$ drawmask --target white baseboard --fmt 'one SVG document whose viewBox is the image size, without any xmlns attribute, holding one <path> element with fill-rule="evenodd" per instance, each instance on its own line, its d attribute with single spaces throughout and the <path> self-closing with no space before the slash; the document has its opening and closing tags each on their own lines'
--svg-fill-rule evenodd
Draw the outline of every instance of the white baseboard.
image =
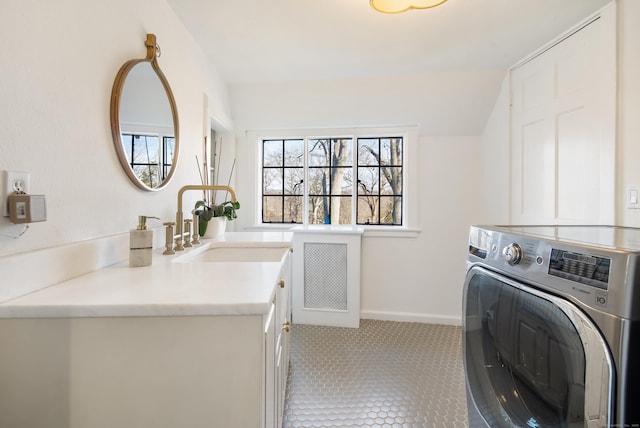
<svg viewBox="0 0 640 428">
<path fill-rule="evenodd" d="M 369 319 L 391 321 L 428 323 L 460 326 L 462 325 L 462 321 L 460 317 L 417 313 L 391 312 L 383 311 L 373 311 L 363 310 L 360 315 L 362 319 Z"/>
</svg>

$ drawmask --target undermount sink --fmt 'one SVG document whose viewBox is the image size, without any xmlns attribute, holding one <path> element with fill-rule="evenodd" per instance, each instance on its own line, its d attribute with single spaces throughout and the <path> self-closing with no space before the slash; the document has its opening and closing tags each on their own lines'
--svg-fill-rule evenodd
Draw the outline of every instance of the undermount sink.
<svg viewBox="0 0 640 428">
<path fill-rule="evenodd" d="M 211 247 L 203 251 L 186 254 L 175 259 L 174 262 L 181 263 L 208 262 L 277 262 L 281 261 L 288 248 L 284 247 L 243 246 L 221 246 L 219 247 Z"/>
</svg>

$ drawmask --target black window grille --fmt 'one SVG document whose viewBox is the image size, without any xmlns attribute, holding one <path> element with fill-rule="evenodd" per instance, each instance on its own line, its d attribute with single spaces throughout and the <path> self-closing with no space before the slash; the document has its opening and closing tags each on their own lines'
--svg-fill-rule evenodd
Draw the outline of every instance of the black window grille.
<svg viewBox="0 0 640 428">
<path fill-rule="evenodd" d="M 281 139 L 279 140 L 263 140 L 262 155 L 263 174 L 262 181 L 262 223 L 303 223 L 304 191 L 304 139 Z"/>
<path fill-rule="evenodd" d="M 358 163 L 357 167 L 358 175 L 357 180 L 358 188 L 356 210 L 356 223 L 360 225 L 402 225 L 403 195 L 403 137 L 386 137 L 384 138 L 358 138 Z"/>
<path fill-rule="evenodd" d="M 168 175 L 172 165 L 172 161 L 175 148 L 175 137 L 163 137 L 162 146 L 160 144 L 160 138 L 156 135 L 147 135 L 128 133 L 123 133 L 121 136 L 128 163 L 135 174 L 144 184 L 151 188 L 158 187 Z"/>
<path fill-rule="evenodd" d="M 348 224 L 402 226 L 403 219 L 403 137 L 392 137 L 356 138 L 357 143 L 355 148 L 353 138 L 335 137 L 323 138 L 262 139 L 262 223 Z M 307 209 L 306 218 L 304 211 L 306 202 Z"/>
</svg>

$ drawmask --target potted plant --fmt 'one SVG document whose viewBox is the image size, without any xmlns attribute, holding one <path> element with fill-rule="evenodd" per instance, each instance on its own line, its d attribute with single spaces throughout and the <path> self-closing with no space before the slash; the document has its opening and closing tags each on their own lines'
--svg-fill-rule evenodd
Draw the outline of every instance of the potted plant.
<svg viewBox="0 0 640 428">
<path fill-rule="evenodd" d="M 237 218 L 236 210 L 240 209 L 240 203 L 236 201 L 226 201 L 219 204 L 212 205 L 208 204 L 203 200 L 198 200 L 195 205 L 195 211 L 198 216 L 199 221 L 198 228 L 199 234 L 202 238 L 207 230 L 209 222 L 212 218 L 223 218 L 226 225 L 226 220 L 231 221 Z"/>
</svg>

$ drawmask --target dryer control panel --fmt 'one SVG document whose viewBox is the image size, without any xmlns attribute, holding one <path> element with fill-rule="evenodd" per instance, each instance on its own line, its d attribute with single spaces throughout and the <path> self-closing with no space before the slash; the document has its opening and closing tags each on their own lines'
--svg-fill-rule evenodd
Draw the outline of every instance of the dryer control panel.
<svg viewBox="0 0 640 428">
<path fill-rule="evenodd" d="M 607 290 L 612 259 L 558 249 L 552 248 L 551 251 L 548 273 L 569 280 L 601 289 Z"/>
<path fill-rule="evenodd" d="M 470 230 L 467 266 L 481 265 L 512 279 L 537 288 L 549 291 L 605 313 L 633 320 L 640 320 L 640 233 L 640 229 L 600 226 L 472 226 Z M 603 236 L 612 238 L 603 243 Z M 590 239 L 598 235 L 600 240 Z"/>
</svg>

